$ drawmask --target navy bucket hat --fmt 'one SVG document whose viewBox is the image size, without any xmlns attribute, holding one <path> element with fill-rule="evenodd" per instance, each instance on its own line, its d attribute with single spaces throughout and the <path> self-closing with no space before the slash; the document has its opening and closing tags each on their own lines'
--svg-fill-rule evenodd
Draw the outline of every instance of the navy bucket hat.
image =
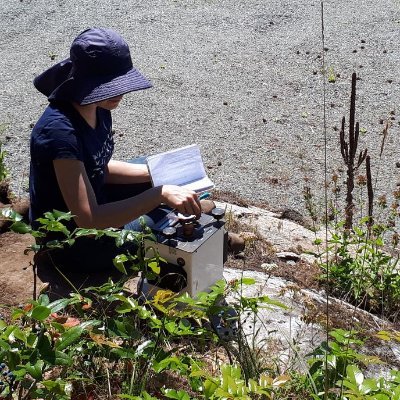
<svg viewBox="0 0 400 400">
<path fill-rule="evenodd" d="M 129 92 L 146 89 L 152 87 L 150 81 L 141 74 L 138 70 L 133 67 L 128 45 L 120 35 L 111 29 L 101 28 L 91 28 L 82 32 L 72 43 L 69 58 L 58 63 L 35 78 L 34 85 L 39 91 L 48 97 L 49 101 L 55 100 L 74 101 L 82 105 L 89 104 L 125 94 Z"/>
</svg>

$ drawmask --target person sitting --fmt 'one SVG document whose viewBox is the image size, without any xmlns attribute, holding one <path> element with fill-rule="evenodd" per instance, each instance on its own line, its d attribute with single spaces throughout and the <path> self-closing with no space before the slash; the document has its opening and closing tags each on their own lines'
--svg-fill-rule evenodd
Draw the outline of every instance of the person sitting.
<svg viewBox="0 0 400 400">
<path fill-rule="evenodd" d="M 34 86 L 48 98 L 49 103 L 32 130 L 30 144 L 30 220 L 34 230 L 39 227 L 38 219 L 46 212 L 56 210 L 72 213 L 73 218 L 65 224 L 71 232 L 75 227 L 102 229 L 113 227 L 140 230 L 139 216 L 143 216 L 148 227 L 166 213 L 164 205 L 175 209 L 184 214 L 193 214 L 198 218 L 201 213 L 201 204 L 195 192 L 173 185 L 152 187 L 146 165 L 113 160 L 114 144 L 111 111 L 117 108 L 125 94 L 150 88 L 153 84 L 133 66 L 128 44 L 116 31 L 105 28 L 90 28 L 79 34 L 71 44 L 70 57 L 56 64 L 35 78 Z M 113 268 L 112 259 L 123 251 L 116 246 L 113 238 L 104 236 L 99 239 L 81 237 L 71 246 L 44 252 L 58 268 L 70 270 L 95 272 Z M 49 240 L 62 237 L 50 233 L 39 242 L 43 244 Z"/>
</svg>

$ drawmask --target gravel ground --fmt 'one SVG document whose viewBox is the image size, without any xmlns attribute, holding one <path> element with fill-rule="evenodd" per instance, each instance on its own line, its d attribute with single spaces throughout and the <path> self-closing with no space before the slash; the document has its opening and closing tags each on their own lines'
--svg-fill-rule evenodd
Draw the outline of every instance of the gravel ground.
<svg viewBox="0 0 400 400">
<path fill-rule="evenodd" d="M 116 135 L 116 157 L 122 159 L 153 153 L 196 142 L 200 145 L 206 166 L 218 189 L 233 192 L 247 199 L 265 203 L 271 210 L 286 206 L 304 213 L 302 192 L 306 179 L 314 191 L 318 202 L 323 198 L 324 178 L 324 132 L 322 52 L 328 74 L 337 76 L 334 83 L 326 83 L 326 140 L 328 176 L 341 165 L 337 128 L 343 115 L 348 116 L 351 72 L 358 73 L 357 119 L 363 129 L 359 149 L 367 147 L 372 159 L 374 177 L 378 177 L 378 192 L 396 188 L 400 121 L 400 37 L 400 3 L 393 0 L 329 0 L 324 3 L 325 51 L 322 50 L 320 0 L 115 0 L 94 2 L 85 0 L 1 0 L 0 13 L 0 97 L 0 139 L 7 153 L 7 162 L 15 192 L 25 195 L 28 181 L 30 130 L 48 101 L 32 87 L 32 79 L 52 64 L 66 57 L 73 38 L 87 26 L 107 26 L 118 30 L 130 44 L 134 63 L 155 84 L 153 89 L 127 95 L 114 116 Z M 382 122 L 389 119 L 391 124 L 384 154 L 379 161 Z"/>
</svg>

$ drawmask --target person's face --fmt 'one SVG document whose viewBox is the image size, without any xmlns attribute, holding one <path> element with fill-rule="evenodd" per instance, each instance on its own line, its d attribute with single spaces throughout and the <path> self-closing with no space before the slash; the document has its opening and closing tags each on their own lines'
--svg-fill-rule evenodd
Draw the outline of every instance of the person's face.
<svg viewBox="0 0 400 400">
<path fill-rule="evenodd" d="M 98 107 L 100 107 L 108 110 L 112 110 L 118 107 L 119 104 L 123 97 L 123 95 L 122 95 L 111 98 L 96 103 Z"/>
</svg>

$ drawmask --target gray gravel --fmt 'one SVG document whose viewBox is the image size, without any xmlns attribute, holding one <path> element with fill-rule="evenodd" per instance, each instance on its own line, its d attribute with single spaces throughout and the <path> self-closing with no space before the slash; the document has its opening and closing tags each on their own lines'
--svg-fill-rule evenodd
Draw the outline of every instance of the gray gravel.
<svg viewBox="0 0 400 400">
<path fill-rule="evenodd" d="M 284 206 L 304 212 L 302 192 L 306 179 L 316 194 L 318 202 L 322 201 L 324 182 L 323 76 L 322 71 L 321 13 L 320 0 L 100 0 L 96 2 L 84 0 L 0 0 L 0 97 L 1 140 L 7 153 L 7 163 L 15 190 L 20 194 L 26 194 L 29 170 L 29 138 L 31 126 L 40 115 L 47 101 L 32 85 L 32 79 L 49 66 L 67 56 L 70 43 L 79 32 L 90 26 L 106 26 L 118 30 L 130 44 L 135 65 L 153 81 L 154 89 L 127 95 L 114 117 L 116 133 L 116 157 L 122 159 L 153 153 L 196 142 L 200 145 L 208 171 L 218 189 L 234 192 L 244 198 L 265 203 L 273 210 Z M 380 192 L 396 188 L 400 121 L 400 42 L 399 38 L 400 4 L 392 0 L 327 0 L 325 4 L 325 65 L 328 71 L 338 75 L 335 83 L 326 83 L 327 170 L 328 176 L 341 165 L 337 128 L 343 115 L 348 115 L 351 73 L 356 70 L 358 77 L 357 117 L 363 130 L 359 149 L 368 147 Z M 383 157 L 379 160 L 382 123 L 394 116 Z"/>
</svg>

